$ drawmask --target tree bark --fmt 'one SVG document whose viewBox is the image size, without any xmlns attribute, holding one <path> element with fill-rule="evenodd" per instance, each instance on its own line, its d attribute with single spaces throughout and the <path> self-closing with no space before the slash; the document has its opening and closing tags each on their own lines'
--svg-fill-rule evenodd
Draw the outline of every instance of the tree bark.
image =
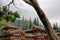
<svg viewBox="0 0 60 40">
<path fill-rule="evenodd" d="M 45 13 L 42 10 L 39 6 L 37 0 L 29 0 L 27 1 L 27 0 L 24 0 L 26 3 L 30 4 L 36 11 L 40 19 L 40 18 L 50 39 L 50 40 L 59 40 L 59 39 L 55 33 L 47 17 L 46 17 Z M 30 1 L 28 2 L 28 1 Z M 29 3 L 30 2 L 30 3 Z"/>
</svg>

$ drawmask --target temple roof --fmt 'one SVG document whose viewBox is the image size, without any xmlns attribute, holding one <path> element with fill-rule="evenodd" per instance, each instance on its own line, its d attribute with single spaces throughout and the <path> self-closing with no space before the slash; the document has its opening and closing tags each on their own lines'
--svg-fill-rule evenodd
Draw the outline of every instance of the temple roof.
<svg viewBox="0 0 60 40">
<path fill-rule="evenodd" d="M 12 26 L 7 26 L 2 29 L 8 30 L 6 29 L 20 29 L 18 27 Z"/>
<path fill-rule="evenodd" d="M 45 32 L 45 31 L 44 27 L 42 27 L 34 25 L 34 26 L 31 27 L 33 28 L 26 30 L 24 30 L 24 32 L 29 33 L 33 33 L 37 31 L 38 31 L 42 32 L 40 31 L 44 32 Z"/>
<path fill-rule="evenodd" d="M 37 29 L 45 30 L 45 28 L 40 26 L 33 25 L 32 28 L 32 29 L 39 28 Z"/>
</svg>

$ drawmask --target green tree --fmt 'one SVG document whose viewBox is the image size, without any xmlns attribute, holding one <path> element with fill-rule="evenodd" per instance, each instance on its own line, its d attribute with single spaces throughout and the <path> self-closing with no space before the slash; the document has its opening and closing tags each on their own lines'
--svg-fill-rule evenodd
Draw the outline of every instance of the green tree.
<svg viewBox="0 0 60 40">
<path fill-rule="evenodd" d="M 37 19 L 36 25 L 39 26 L 39 21 L 37 17 L 36 21 Z"/>
<path fill-rule="evenodd" d="M 31 18 L 30 17 L 29 24 L 29 28 L 30 30 L 33 25 Z"/>
<path fill-rule="evenodd" d="M 57 33 L 58 31 L 60 34 L 60 27 L 59 25 Z"/>
<path fill-rule="evenodd" d="M 37 21 L 36 18 L 34 18 L 33 23 L 35 25 L 37 25 Z"/>
<path fill-rule="evenodd" d="M 28 28 L 28 22 L 26 18 L 24 21 L 24 27 L 23 25 L 22 30 L 27 30 Z"/>
<path fill-rule="evenodd" d="M 20 29 L 24 30 L 27 30 L 29 25 L 28 26 L 29 23 L 27 19 L 24 19 L 24 17 L 20 20 L 16 20 L 16 23 L 15 21 L 16 27 L 17 25 Z"/>
<path fill-rule="evenodd" d="M 17 24 L 18 26 L 19 28 L 20 26 L 20 22 L 19 20 Z"/>
<path fill-rule="evenodd" d="M 19 18 L 20 17 L 18 13 L 18 11 L 14 12 L 10 11 L 7 10 L 9 9 L 5 6 L 4 6 L 0 9 L 3 11 L 0 11 L 0 20 L 4 19 L 5 20 L 7 21 L 5 22 L 11 21 L 9 22 L 13 22 L 17 19 L 15 18 Z"/>
<path fill-rule="evenodd" d="M 9 11 L 7 7 L 5 6 L 1 7 L 0 8 L 0 30 L 4 27 L 11 24 L 12 23 L 17 19 L 15 18 L 19 18 L 20 17 L 18 13 L 18 11 L 12 12 L 14 11 Z"/>
<path fill-rule="evenodd" d="M 53 25 L 54 30 L 58 30 L 58 25 L 59 24 L 55 23 Z"/>
<path fill-rule="evenodd" d="M 38 18 L 36 18 L 33 20 L 33 24 L 39 26 L 39 22 Z"/>
</svg>

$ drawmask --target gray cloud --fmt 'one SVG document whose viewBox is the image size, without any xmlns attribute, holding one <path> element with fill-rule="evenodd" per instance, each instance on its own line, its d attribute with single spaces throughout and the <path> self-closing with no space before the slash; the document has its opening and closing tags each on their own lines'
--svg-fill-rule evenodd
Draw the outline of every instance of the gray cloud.
<svg viewBox="0 0 60 40">
<path fill-rule="evenodd" d="M 49 20 L 52 24 L 55 22 L 56 22 L 60 23 L 60 17 L 59 19 L 60 15 L 60 7 L 59 3 L 60 5 L 60 0 L 38 0 L 38 2 L 40 6 L 47 16 Z M 15 3 L 16 6 L 22 10 L 18 10 L 20 13 L 22 19 L 23 15 L 25 18 L 29 19 L 30 16 L 33 20 L 35 18 L 33 17 L 38 17 L 35 10 L 29 5 L 25 3 L 21 0 L 16 0 Z M 10 9 L 13 10 L 11 9 L 15 10 L 17 9 L 13 6 L 11 6 Z M 5 4 L 10 1 L 7 0 L 7 2 L 4 0 L 5 1 L 4 5 Z"/>
<path fill-rule="evenodd" d="M 60 20 L 59 16 L 60 18 L 60 7 L 59 3 L 60 5 L 60 0 L 39 0 L 41 1 L 38 0 L 40 6 L 43 10 L 47 16 L 51 23 L 57 22 L 60 23 L 59 19 Z"/>
</svg>

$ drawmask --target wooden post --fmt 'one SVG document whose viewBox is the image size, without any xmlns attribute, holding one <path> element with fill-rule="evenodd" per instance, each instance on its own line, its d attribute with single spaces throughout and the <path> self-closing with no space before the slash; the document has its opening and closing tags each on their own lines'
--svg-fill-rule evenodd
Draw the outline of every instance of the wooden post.
<svg viewBox="0 0 60 40">
<path fill-rule="evenodd" d="M 24 1 L 32 6 L 36 11 L 43 24 L 48 35 L 50 39 L 51 40 L 59 40 L 59 39 L 55 33 L 50 23 L 45 14 L 39 6 L 37 0 L 22 0 Z"/>
</svg>

